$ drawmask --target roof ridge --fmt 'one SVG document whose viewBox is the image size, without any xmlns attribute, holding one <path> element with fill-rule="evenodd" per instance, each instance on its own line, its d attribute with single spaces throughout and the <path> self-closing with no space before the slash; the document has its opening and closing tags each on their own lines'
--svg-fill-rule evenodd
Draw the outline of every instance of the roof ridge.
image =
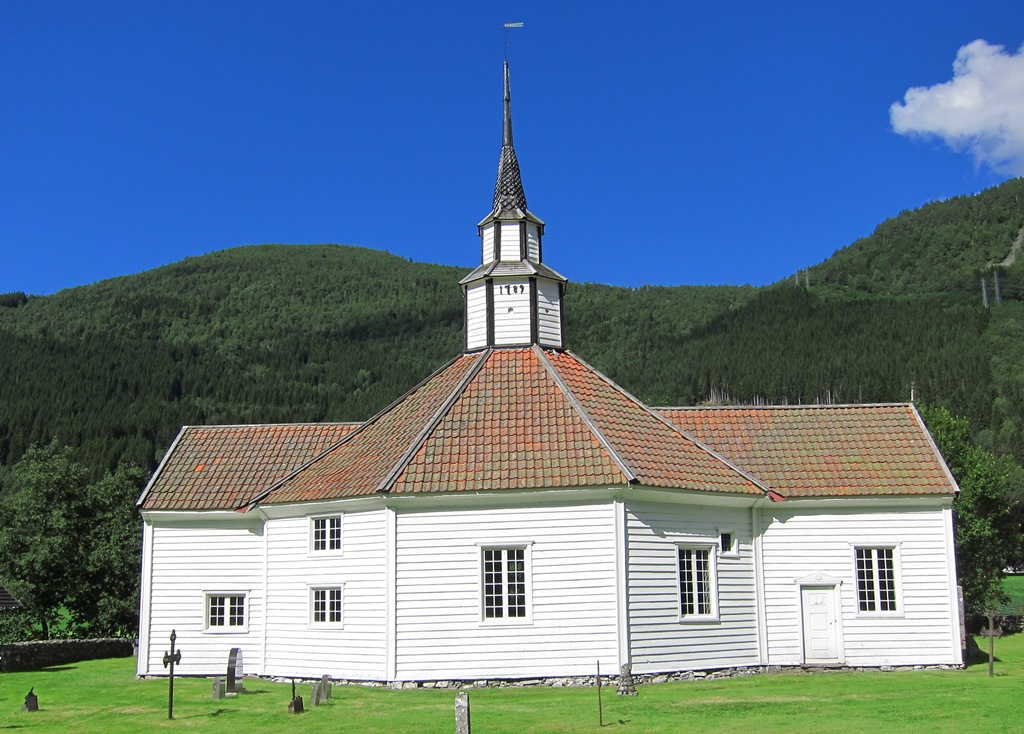
<svg viewBox="0 0 1024 734">
<path fill-rule="evenodd" d="M 437 376 L 452 365 L 464 355 L 460 354 L 452 358 L 412 388 L 369 419 L 309 460 L 249 499 L 239 504 L 236 509 L 242 510 L 250 507 L 260 502 L 288 481 L 358 435 L 362 433 L 406 398 L 420 389 Z"/>
<path fill-rule="evenodd" d="M 374 490 L 379 493 L 389 491 L 400 474 L 404 471 L 437 426 L 480 371 L 492 353 L 492 349 L 484 349 L 476 358 L 475 362 L 452 390 L 448 397 L 444 400 L 406 450 L 392 469 Z"/>
<path fill-rule="evenodd" d="M 703 411 L 734 410 L 738 411 L 751 410 L 788 410 L 807 409 L 811 410 L 832 409 L 903 407 L 911 407 L 914 403 L 904 402 L 882 402 L 878 403 L 805 404 L 765 405 L 725 405 L 703 406 L 650 406 L 651 410 L 658 412 L 665 411 Z"/>
<path fill-rule="evenodd" d="M 608 377 L 581 358 L 568 350 L 565 351 L 569 355 L 585 366 L 601 379 L 624 395 L 636 405 L 666 426 L 708 454 L 758 487 L 769 497 L 777 493 L 759 479 L 743 469 L 670 421 L 654 409 L 644 403 L 627 390 Z"/>
<path fill-rule="evenodd" d="M 636 483 L 638 479 L 626 460 L 619 453 L 596 423 L 551 362 L 544 351 L 538 345 L 533 345 L 532 349 L 538 356 L 539 361 L 554 381 L 556 385 L 579 415 L 585 424 L 626 478 L 628 483 Z"/>
<path fill-rule="evenodd" d="M 235 424 L 185 424 L 181 426 L 182 430 L 187 429 L 216 429 L 263 428 L 286 428 L 353 425 L 357 426 L 362 425 L 363 421 L 310 421 L 306 422 L 241 423 Z"/>
</svg>

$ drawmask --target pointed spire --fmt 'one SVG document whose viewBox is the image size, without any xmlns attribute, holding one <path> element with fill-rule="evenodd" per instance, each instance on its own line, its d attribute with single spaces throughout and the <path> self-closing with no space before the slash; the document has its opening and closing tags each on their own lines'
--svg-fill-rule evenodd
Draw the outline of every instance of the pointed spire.
<svg viewBox="0 0 1024 734">
<path fill-rule="evenodd" d="M 507 59 L 504 63 L 504 113 L 502 146 L 493 203 L 492 213 L 497 214 L 503 211 L 518 209 L 525 212 L 527 208 L 518 161 L 514 149 L 512 132 L 509 69 Z"/>
</svg>

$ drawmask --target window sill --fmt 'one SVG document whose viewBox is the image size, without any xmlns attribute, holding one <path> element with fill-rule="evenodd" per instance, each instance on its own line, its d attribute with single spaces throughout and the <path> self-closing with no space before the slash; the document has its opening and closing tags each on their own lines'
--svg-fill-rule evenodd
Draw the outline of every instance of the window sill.
<svg viewBox="0 0 1024 734">
<path fill-rule="evenodd" d="M 220 635 L 229 634 L 248 634 L 248 627 L 247 626 L 237 626 L 215 627 L 208 627 L 203 630 L 204 634 Z"/>
<path fill-rule="evenodd" d="M 680 624 L 686 625 L 717 624 L 721 622 L 721 617 L 718 615 L 709 615 L 707 616 L 692 616 L 682 617 L 677 620 Z"/>
</svg>

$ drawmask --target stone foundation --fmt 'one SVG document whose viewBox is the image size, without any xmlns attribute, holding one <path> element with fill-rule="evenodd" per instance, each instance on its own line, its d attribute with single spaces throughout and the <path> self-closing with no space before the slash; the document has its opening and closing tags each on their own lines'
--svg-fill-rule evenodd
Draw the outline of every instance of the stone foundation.
<svg viewBox="0 0 1024 734">
<path fill-rule="evenodd" d="M 860 667 L 817 666 L 756 666 L 651 674 L 631 674 L 635 685 L 686 681 L 717 680 L 755 675 L 789 673 L 812 674 L 862 672 L 887 672 L 921 670 L 962 670 L 964 665 L 929 665 Z M 535 686 L 566 687 L 591 687 L 596 685 L 596 676 L 562 677 L 517 679 L 461 680 L 399 681 L 388 683 L 377 681 L 331 679 L 337 685 L 357 685 L 367 687 L 387 687 L 393 689 L 419 689 L 515 688 Z M 619 675 L 601 675 L 602 686 L 613 686 L 618 684 Z M 296 679 L 296 683 L 316 683 L 319 679 Z M 274 677 L 273 682 L 289 683 L 294 679 Z"/>
</svg>

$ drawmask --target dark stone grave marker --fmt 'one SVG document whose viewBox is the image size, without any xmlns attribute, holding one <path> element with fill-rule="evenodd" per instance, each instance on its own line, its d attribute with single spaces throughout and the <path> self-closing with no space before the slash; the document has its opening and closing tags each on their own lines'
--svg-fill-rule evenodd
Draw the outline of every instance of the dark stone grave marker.
<svg viewBox="0 0 1024 734">
<path fill-rule="evenodd" d="M 243 655 L 240 648 L 230 648 L 227 672 L 226 695 L 230 696 L 234 696 L 244 691 L 242 680 L 243 676 Z"/>
<path fill-rule="evenodd" d="M 289 714 L 298 714 L 304 712 L 303 701 L 302 697 L 296 695 L 295 682 L 294 677 L 291 681 L 291 691 L 292 697 L 289 703 L 288 710 Z"/>
<path fill-rule="evenodd" d="M 25 702 L 22 708 L 22 711 L 31 712 L 39 710 L 38 705 L 38 698 L 34 692 L 34 688 L 33 686 L 25 697 Z"/>
</svg>

